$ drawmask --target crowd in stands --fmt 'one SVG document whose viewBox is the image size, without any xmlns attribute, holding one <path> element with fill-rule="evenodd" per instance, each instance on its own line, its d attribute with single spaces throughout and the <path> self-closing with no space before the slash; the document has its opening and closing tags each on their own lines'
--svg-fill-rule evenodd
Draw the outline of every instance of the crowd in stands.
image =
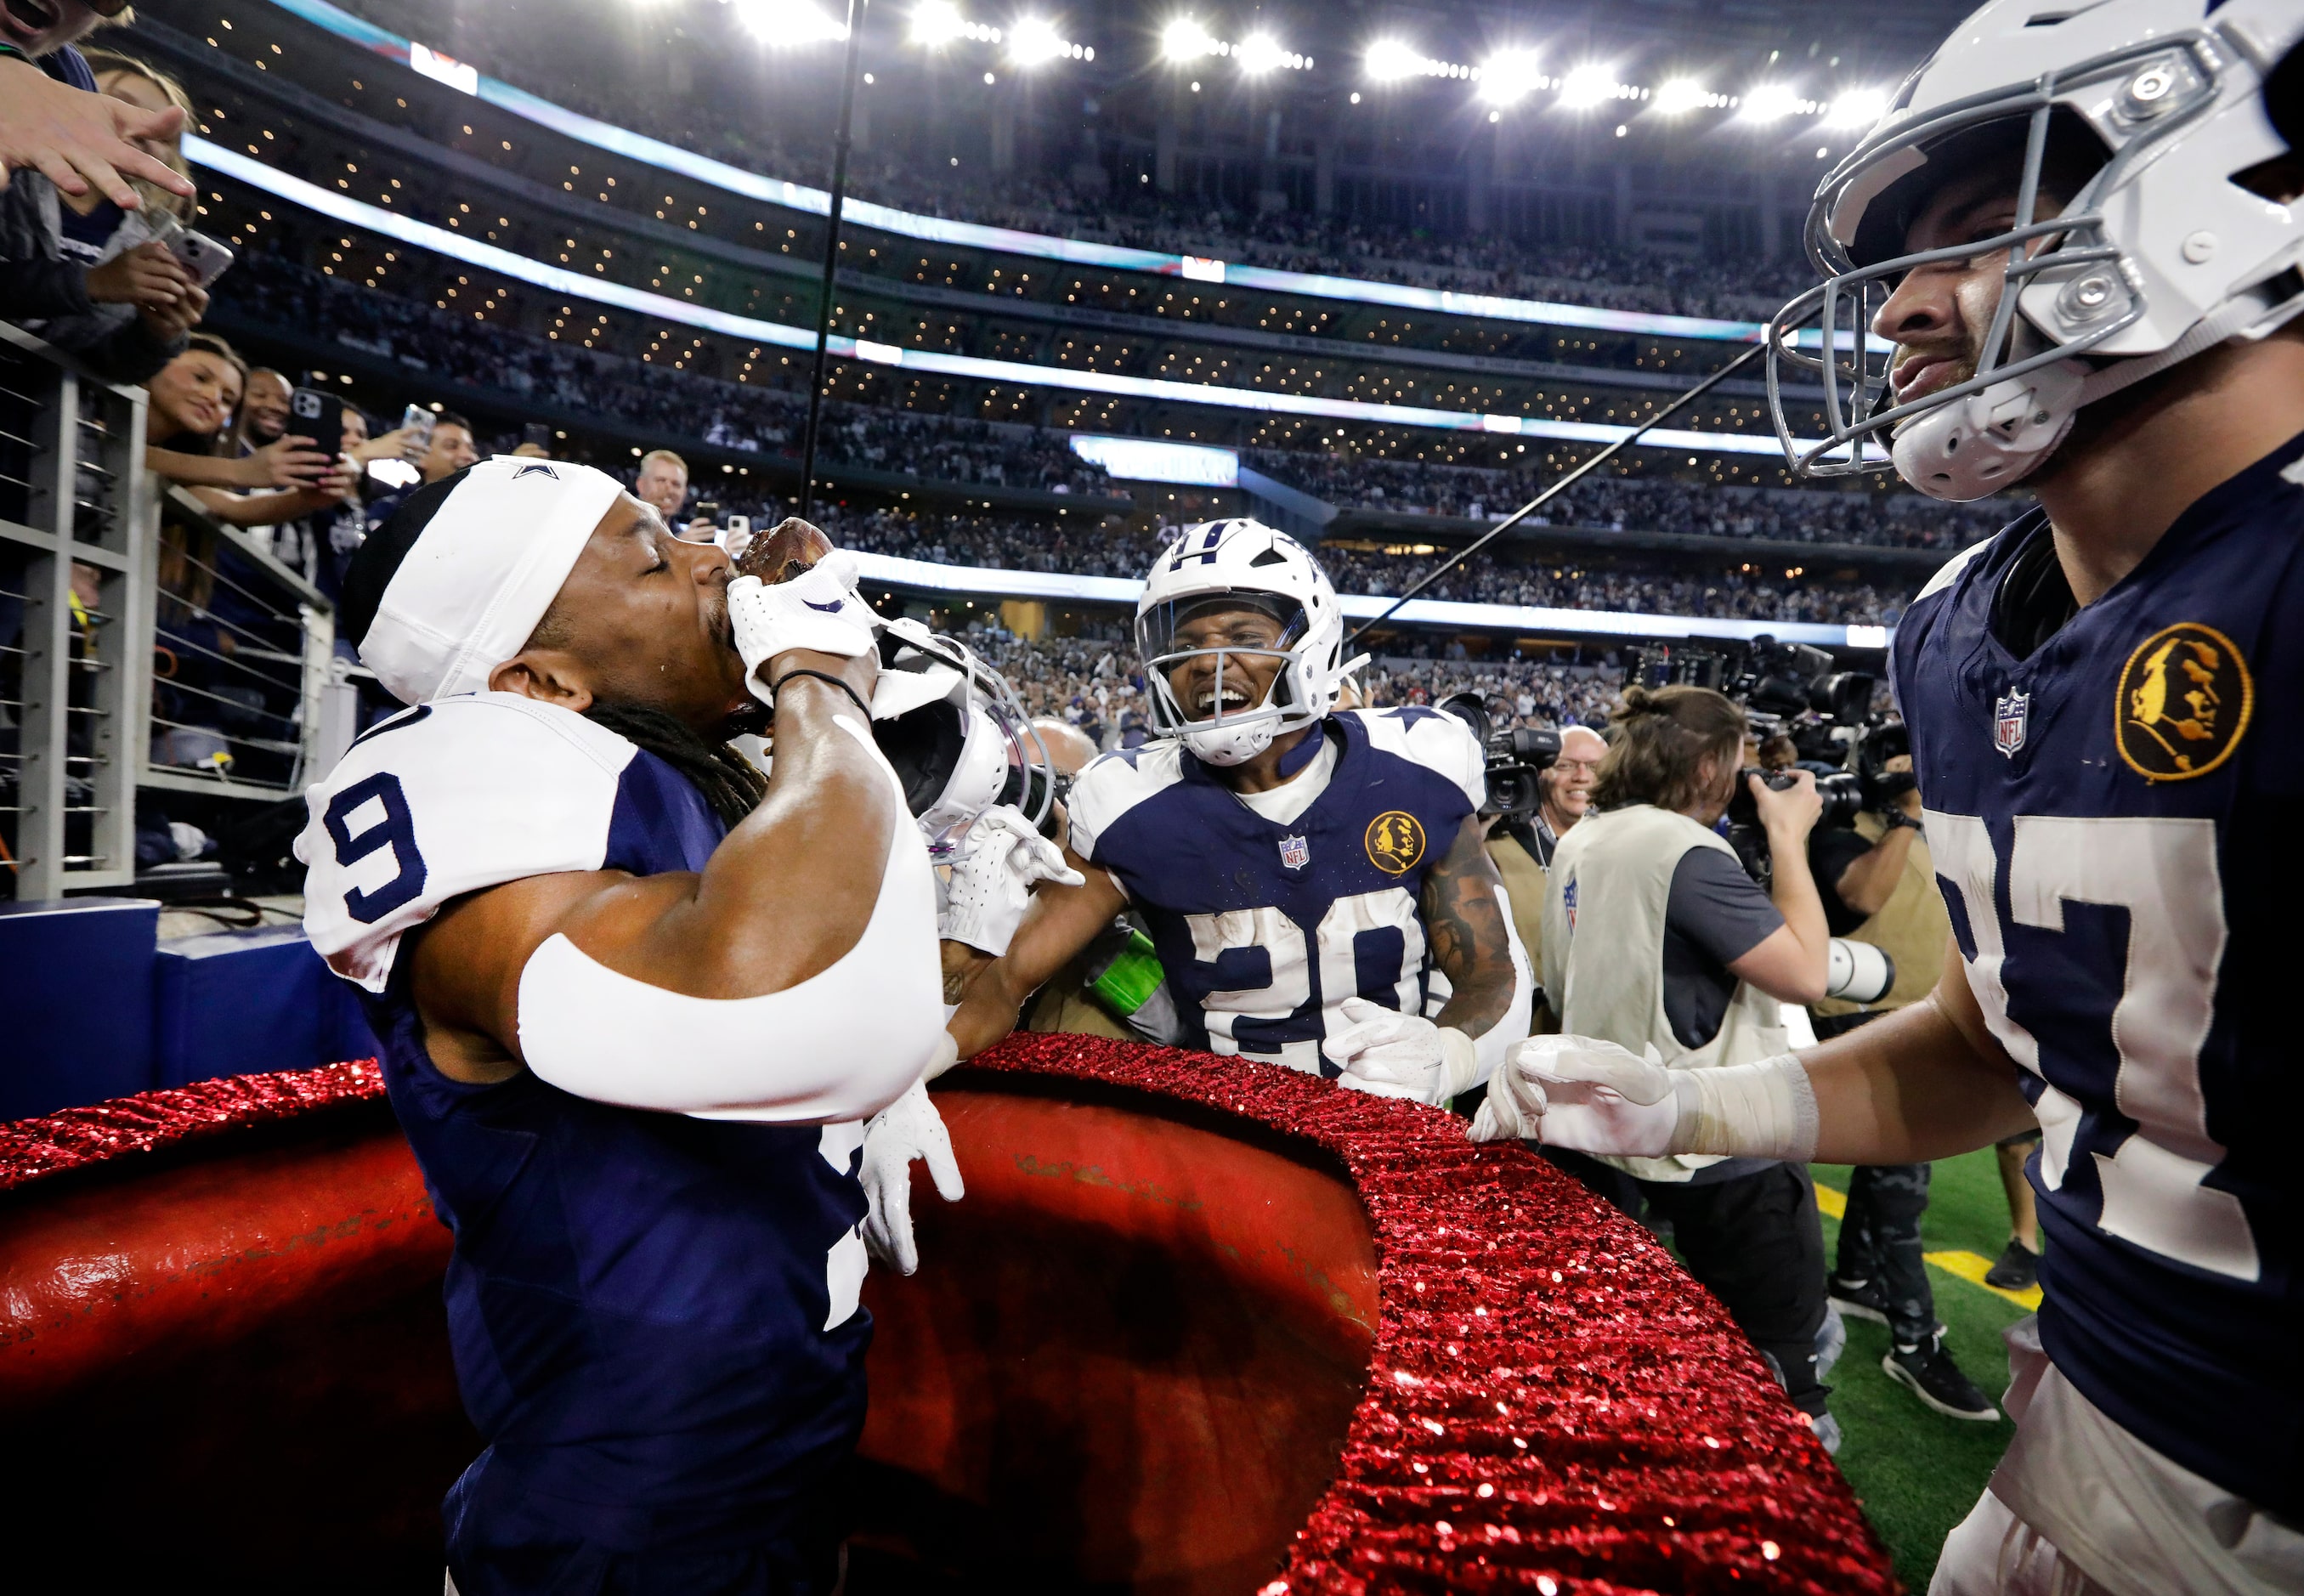
<svg viewBox="0 0 2304 1596">
<path fill-rule="evenodd" d="M 394 361 L 453 384 L 487 387 L 561 410 L 611 417 L 627 425 L 741 451 L 797 456 L 803 418 L 801 395 L 767 384 L 733 383 L 473 320 L 413 300 L 361 289 L 275 256 L 252 254 L 219 287 L 227 313 L 315 330 L 318 336 Z M 1663 478 L 1595 478 L 1572 488 L 1535 518 L 1535 523 L 1750 537 L 1792 541 L 1954 549 L 1990 533 L 2015 513 L 2003 502 L 1948 506 L 1909 493 L 1873 494 L 1720 487 Z M 987 485 L 1103 494 L 1124 491 L 1069 450 L 1063 431 L 835 403 L 818 446 L 824 463 Z M 1272 477 L 1343 507 L 1461 515 L 1499 515 L 1541 488 L 1537 473 L 1300 451 L 1248 450 L 1245 460 Z"/>
<path fill-rule="evenodd" d="M 928 167 L 914 149 L 873 149 L 868 144 L 851 151 L 847 182 L 851 195 L 908 210 L 1027 231 L 1283 269 L 1635 311 L 1756 320 L 1770 316 L 1815 279 L 1802 260 L 1727 258 L 1708 250 L 1681 258 L 1606 246 L 1547 244 L 1492 233 L 1438 234 L 1433 230 L 1291 212 L 1246 214 L 1200 194 L 1160 195 L 1138 183 L 1101 193 L 1023 174 L 998 174 L 970 166 Z M 775 98 L 729 100 L 665 94 L 621 74 L 554 71 L 551 41 L 516 9 L 367 2 L 360 13 L 420 38 L 453 39 L 455 52 L 484 71 L 596 118 L 769 177 L 821 187 L 830 181 L 831 149 L 821 134 L 793 140 L 782 132 Z"/>
<path fill-rule="evenodd" d="M 1673 479 L 1614 478 L 1596 473 L 1554 498 L 1530 520 L 1532 524 L 1756 538 L 1792 542 L 1958 549 L 1998 530 L 2020 511 L 2005 497 L 1949 505 L 1902 491 L 1876 494 L 1692 484 Z M 1551 480 L 1547 471 L 1444 465 L 1362 455 L 1352 458 L 1253 449 L 1243 454 L 1245 463 L 1341 507 L 1497 519 L 1536 496 Z"/>
<path fill-rule="evenodd" d="M 609 417 L 631 427 L 741 451 L 799 456 L 806 403 L 801 394 L 763 384 L 731 383 L 480 322 L 397 295 L 363 290 L 275 256 L 252 253 L 221 285 L 225 310 L 272 325 L 311 328 L 315 336 L 422 370 L 437 382 L 491 388 L 562 411 Z M 991 485 L 1092 493 L 1113 491 L 1102 471 L 1072 454 L 1062 433 L 964 419 L 835 403 L 828 407 L 818 451 L 826 463 Z"/>
<path fill-rule="evenodd" d="M 1901 601 L 1867 585 L 1807 582 L 1803 576 L 1752 568 L 1707 571 L 1699 574 L 1579 568 L 1491 559 L 1483 556 L 1450 573 L 1419 596 L 1436 599 L 1681 615 L 1859 624 L 1892 624 L 1901 615 Z M 1331 551 L 1322 556 L 1341 591 L 1390 596 L 1403 592 L 1432 568 L 1438 559 Z"/>
<path fill-rule="evenodd" d="M 1477 692 L 1488 700 L 1495 726 L 1555 727 L 1573 724 L 1603 726 L 1622 690 L 1622 674 L 1617 664 L 1565 665 L 1518 659 L 1473 660 L 1463 658 L 1461 645 L 1443 645 L 1454 658 L 1420 658 L 1410 654 L 1382 654 L 1360 672 L 1355 683 L 1362 704 L 1371 708 L 1432 704 L 1461 692 Z M 959 633 L 978 655 L 1016 684 L 1029 713 L 1073 723 L 1105 750 L 1138 746 L 1150 736 L 1145 685 L 1133 645 L 1117 634 L 1024 641 L 979 620 Z"/>
<path fill-rule="evenodd" d="M 1582 569 L 1483 556 L 1441 580 L 1428 597 L 1478 602 L 1673 615 L 1847 624 L 1892 624 L 1901 608 L 1901 596 L 1746 565 L 1688 573 L 1659 569 Z M 829 510 L 817 518 L 840 545 L 939 564 L 1105 577 L 1140 578 L 1167 530 L 1148 538 L 1088 521 L 1054 524 L 994 515 L 881 509 L 850 513 Z M 1329 548 L 1319 556 L 1341 592 L 1396 595 L 1427 573 L 1436 559 Z"/>
</svg>

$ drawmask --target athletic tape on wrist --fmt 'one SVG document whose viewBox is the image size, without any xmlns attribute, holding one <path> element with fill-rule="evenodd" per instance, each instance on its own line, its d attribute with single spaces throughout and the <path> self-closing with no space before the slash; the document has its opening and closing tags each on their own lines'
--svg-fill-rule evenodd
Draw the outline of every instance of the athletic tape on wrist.
<svg viewBox="0 0 2304 1596">
<path fill-rule="evenodd" d="M 1805 1068 L 1794 1055 L 1783 1054 L 1748 1065 L 1674 1072 L 1673 1083 L 1680 1111 L 1671 1144 L 1671 1152 L 1766 1158 L 1804 1163 L 1813 1159 L 1820 1131 L 1818 1106 Z"/>
</svg>

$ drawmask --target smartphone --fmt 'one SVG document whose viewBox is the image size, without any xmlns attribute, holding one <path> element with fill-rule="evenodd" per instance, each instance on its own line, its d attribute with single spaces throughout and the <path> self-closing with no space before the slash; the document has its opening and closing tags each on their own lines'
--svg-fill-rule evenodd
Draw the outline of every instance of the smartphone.
<svg viewBox="0 0 2304 1596">
<path fill-rule="evenodd" d="M 708 500 L 699 500 L 695 505 L 690 516 L 690 521 L 701 520 L 716 525 L 720 518 L 721 507 L 717 501 Z"/>
<path fill-rule="evenodd" d="M 549 451 L 554 442 L 554 429 L 547 423 L 530 422 L 523 425 L 523 442 Z"/>
<path fill-rule="evenodd" d="M 411 461 L 420 460 L 428 453 L 433 431 L 436 420 L 435 412 L 422 405 L 411 403 L 404 410 L 401 428 L 411 435 L 403 448 L 403 455 Z"/>
<path fill-rule="evenodd" d="M 730 514 L 725 518 L 724 530 L 725 539 L 749 538 L 750 531 L 750 517 L 741 514 Z"/>
<path fill-rule="evenodd" d="M 726 517 L 724 524 L 716 530 L 713 540 L 726 552 L 731 559 L 741 559 L 753 539 L 750 516 L 742 514 L 732 514 Z"/>
<path fill-rule="evenodd" d="M 344 403 L 339 395 L 306 386 L 297 386 L 292 393 L 290 433 L 312 438 L 317 448 L 333 456 L 341 452 Z"/>
<path fill-rule="evenodd" d="M 208 288 L 233 264 L 235 255 L 228 246 L 195 230 L 181 227 L 166 236 L 165 247 L 202 288 Z"/>
</svg>

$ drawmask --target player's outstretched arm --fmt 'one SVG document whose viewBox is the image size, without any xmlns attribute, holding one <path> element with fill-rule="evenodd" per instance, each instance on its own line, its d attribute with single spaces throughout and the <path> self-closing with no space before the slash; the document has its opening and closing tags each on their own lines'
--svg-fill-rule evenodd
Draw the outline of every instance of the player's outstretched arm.
<svg viewBox="0 0 2304 1596">
<path fill-rule="evenodd" d="M 1435 964 L 1448 977 L 1452 995 L 1435 1022 L 1478 1040 L 1516 1014 L 1524 1036 L 1529 1000 L 1514 964 L 1509 921 L 1500 896 L 1501 878 L 1487 850 L 1482 825 L 1476 815 L 1465 820 L 1445 857 L 1426 875 L 1420 906 Z"/>
<path fill-rule="evenodd" d="M 1094 939 L 1126 907 L 1126 900 L 1108 873 L 1065 848 L 1064 862 L 1085 879 L 1080 887 L 1042 882 L 1004 954 L 980 967 L 968 979 L 948 1027 L 961 1059 L 969 1058 L 1007 1035 L 1016 1024 L 1023 1003 Z M 949 979 L 954 963 L 948 955 L 945 966 Z"/>
<path fill-rule="evenodd" d="M 2019 1068 L 1990 1032 L 1954 947 L 1936 989 L 1925 999 L 1813 1049 L 1729 1067 L 1675 1071 L 1603 1040 L 1572 1036 L 1535 1038 L 1515 1049 L 1471 1133 L 1477 1141 L 1518 1135 L 1580 1151 L 1632 1156 L 1695 1153 L 1871 1164 L 1924 1162 L 1976 1149 L 2032 1127 L 2036 1119 L 2018 1084 Z"/>
<path fill-rule="evenodd" d="M 2032 1108 L 2017 1085 L 2020 1069 L 1992 1035 L 1969 982 L 1956 944 L 1947 950 L 1944 975 L 1930 996 L 1800 1056 L 1818 1107 L 1818 1159 L 1830 1162 L 1881 1164 L 1926 1162 L 1995 1142 L 2037 1125 Z"/>
<path fill-rule="evenodd" d="M 842 963 L 874 920 L 894 840 L 911 822 L 852 700 L 839 686 L 811 675 L 787 679 L 775 696 L 775 764 L 764 802 L 724 838 L 703 870 L 635 878 L 607 870 L 536 876 L 480 892 L 453 905 L 414 938 L 412 981 L 434 1063 L 453 1078 L 479 1082 L 507 1079 L 530 1061 L 522 1037 L 522 982 L 539 950 L 562 938 L 593 974 L 585 1002 L 613 1003 L 618 992 L 652 1003 L 648 989 L 680 998 L 745 999 L 785 993 Z M 919 1057 L 884 1062 L 885 1048 L 843 1048 L 833 1038 L 760 1035 L 758 1091 L 732 1090 L 725 1102 L 787 1101 L 796 1121 L 860 1116 L 895 1098 L 919 1072 Z M 841 676 L 869 700 L 873 660 L 794 651 L 775 661 L 780 675 L 800 666 Z M 633 1074 L 690 1067 L 677 1036 L 628 1061 Z M 933 956 L 925 893 L 917 938 L 926 994 L 933 1003 Z M 668 1108 L 691 1104 L 652 1099 L 645 1080 L 609 1099 Z M 741 1018 L 714 1004 L 693 1009 L 702 1025 Z"/>
</svg>

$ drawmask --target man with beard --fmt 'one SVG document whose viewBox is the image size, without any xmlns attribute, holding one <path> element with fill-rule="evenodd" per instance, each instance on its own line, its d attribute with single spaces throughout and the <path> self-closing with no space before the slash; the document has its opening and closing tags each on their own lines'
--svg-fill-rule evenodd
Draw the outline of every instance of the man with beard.
<svg viewBox="0 0 2304 1596">
<path fill-rule="evenodd" d="M 449 1571 L 463 1594 L 581 1588 L 811 1594 L 834 1588 L 841 1530 L 826 1499 L 864 1419 L 866 1165 L 903 1167 L 919 1143 L 945 1143 L 919 1080 L 950 1051 L 938 998 L 936 887 L 922 838 L 868 726 L 879 625 L 837 554 L 777 587 L 733 572 L 719 548 L 673 538 L 655 511 L 589 467 L 499 456 L 419 490 L 354 557 L 339 615 L 362 660 L 409 709 L 369 731 L 309 794 L 307 930 L 336 972 L 362 989 L 393 1104 L 455 1244 L 445 1295 L 464 1405 L 488 1444 L 445 1504 Z M 760 726 L 771 707 L 776 758 L 765 780 L 724 745 L 733 729 Z"/>
</svg>

